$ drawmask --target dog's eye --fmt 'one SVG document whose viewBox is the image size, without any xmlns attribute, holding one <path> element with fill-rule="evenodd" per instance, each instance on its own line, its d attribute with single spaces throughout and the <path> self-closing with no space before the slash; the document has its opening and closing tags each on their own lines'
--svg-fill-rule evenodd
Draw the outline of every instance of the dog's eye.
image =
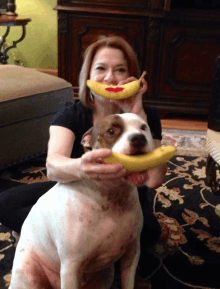
<svg viewBox="0 0 220 289">
<path fill-rule="evenodd" d="M 114 129 L 112 129 L 112 128 L 108 130 L 108 134 L 112 135 L 110 136 L 114 135 L 115 132 Z"/>
<path fill-rule="evenodd" d="M 141 130 L 146 131 L 147 130 L 147 126 L 144 124 L 140 126 L 142 127 L 140 128 Z"/>
</svg>

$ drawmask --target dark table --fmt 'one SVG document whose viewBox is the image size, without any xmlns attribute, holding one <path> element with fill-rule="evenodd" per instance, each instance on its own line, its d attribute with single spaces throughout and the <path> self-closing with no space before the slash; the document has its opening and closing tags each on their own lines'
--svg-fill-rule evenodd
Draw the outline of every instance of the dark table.
<svg viewBox="0 0 220 289">
<path fill-rule="evenodd" d="M 13 16 L 2 15 L 1 17 L 0 15 L 0 26 L 7 26 L 6 31 L 1 40 L 0 41 L 0 64 L 7 64 L 7 61 L 9 57 L 7 54 L 10 49 L 15 48 L 16 48 L 17 43 L 21 42 L 25 37 L 26 33 L 26 24 L 32 20 L 29 18 L 24 18 Z M 3 46 L 7 36 L 9 35 L 10 29 L 13 26 L 21 26 L 22 28 L 22 36 L 17 40 L 15 42 L 14 40 L 12 45 L 4 49 Z"/>
</svg>

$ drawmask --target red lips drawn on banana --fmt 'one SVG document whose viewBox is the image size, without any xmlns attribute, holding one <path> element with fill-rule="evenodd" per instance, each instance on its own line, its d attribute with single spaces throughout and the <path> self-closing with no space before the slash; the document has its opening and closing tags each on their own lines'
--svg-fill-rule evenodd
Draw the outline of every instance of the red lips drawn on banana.
<svg viewBox="0 0 220 289">
<path fill-rule="evenodd" d="M 146 71 L 144 71 L 142 75 L 139 79 L 123 85 L 119 86 L 110 86 L 103 84 L 102 83 L 90 80 L 87 80 L 87 86 L 95 93 L 106 98 L 111 99 L 124 99 L 136 94 L 139 90 L 140 88 L 141 82 L 146 73 Z"/>
</svg>

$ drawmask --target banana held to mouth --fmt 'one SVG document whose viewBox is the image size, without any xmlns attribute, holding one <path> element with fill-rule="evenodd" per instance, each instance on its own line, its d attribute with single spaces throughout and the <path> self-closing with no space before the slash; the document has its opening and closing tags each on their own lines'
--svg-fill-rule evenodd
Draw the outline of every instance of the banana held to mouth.
<svg viewBox="0 0 220 289">
<path fill-rule="evenodd" d="M 106 98 L 111 99 L 124 99 L 129 97 L 137 93 L 140 88 L 141 81 L 145 75 L 146 73 L 146 71 L 144 71 L 142 75 L 139 79 L 123 85 L 117 86 L 110 86 L 103 84 L 102 83 L 90 80 L 87 80 L 87 86 L 95 93 Z"/>
<path fill-rule="evenodd" d="M 148 153 L 144 155 L 139 155 L 135 156 L 131 155 L 125 155 L 114 152 L 112 154 L 110 157 L 105 159 L 105 162 L 110 163 L 121 163 L 126 170 L 131 171 L 141 171 L 158 166 L 166 162 L 173 157 L 177 149 L 173 146 L 161 146 L 153 151 Z"/>
</svg>

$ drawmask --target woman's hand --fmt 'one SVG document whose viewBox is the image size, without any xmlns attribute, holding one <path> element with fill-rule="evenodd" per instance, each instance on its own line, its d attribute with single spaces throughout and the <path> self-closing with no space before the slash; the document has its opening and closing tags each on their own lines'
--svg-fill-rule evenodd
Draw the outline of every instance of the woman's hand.
<svg viewBox="0 0 220 289">
<path fill-rule="evenodd" d="M 104 148 L 102 149 L 97 149 L 92 151 L 86 152 L 86 153 L 82 155 L 81 160 L 80 168 L 81 176 L 82 178 L 100 180 L 98 181 L 107 180 L 113 180 L 125 177 L 126 171 L 121 164 L 108 164 L 104 163 L 104 159 L 111 156 L 112 152 L 110 149 Z"/>
<path fill-rule="evenodd" d="M 159 187 L 163 183 L 165 174 L 166 174 L 167 168 L 167 164 L 163 164 L 159 166 L 148 170 L 146 173 L 147 177 L 146 185 L 150 188 L 155 189 Z"/>
<path fill-rule="evenodd" d="M 111 156 L 112 150 L 106 148 L 93 150 L 85 153 L 79 158 L 72 158 L 70 157 L 73 146 L 75 140 L 75 136 L 72 131 L 66 128 L 58 126 L 50 126 L 50 138 L 48 146 L 47 165 L 47 175 L 50 180 L 56 181 L 62 183 L 66 183 L 79 180 L 85 178 L 89 178 L 99 180 L 107 180 L 121 178 L 126 174 L 126 170 L 122 166 L 121 164 L 105 164 L 104 159 Z"/>
<path fill-rule="evenodd" d="M 149 187 L 153 189 L 155 189 L 162 185 L 163 181 L 164 183 L 164 178 L 167 171 L 167 163 L 163 164 L 154 168 L 150 169 L 147 171 L 146 172 L 146 180 L 147 178 L 146 185 Z M 157 148 L 161 146 L 161 141 L 157 139 L 154 139 L 155 148 Z"/>
<path fill-rule="evenodd" d="M 114 103 L 120 107 L 124 112 L 129 112 L 137 114 L 141 116 L 143 116 L 144 111 L 143 107 L 143 103 L 142 101 L 143 95 L 147 90 L 147 83 L 145 79 L 142 79 L 142 86 L 138 92 L 134 95 L 128 98 L 120 100 L 111 99 L 110 102 Z M 136 80 L 136 78 L 134 77 L 130 77 L 125 80 L 118 83 L 118 86 L 131 82 Z"/>
</svg>

